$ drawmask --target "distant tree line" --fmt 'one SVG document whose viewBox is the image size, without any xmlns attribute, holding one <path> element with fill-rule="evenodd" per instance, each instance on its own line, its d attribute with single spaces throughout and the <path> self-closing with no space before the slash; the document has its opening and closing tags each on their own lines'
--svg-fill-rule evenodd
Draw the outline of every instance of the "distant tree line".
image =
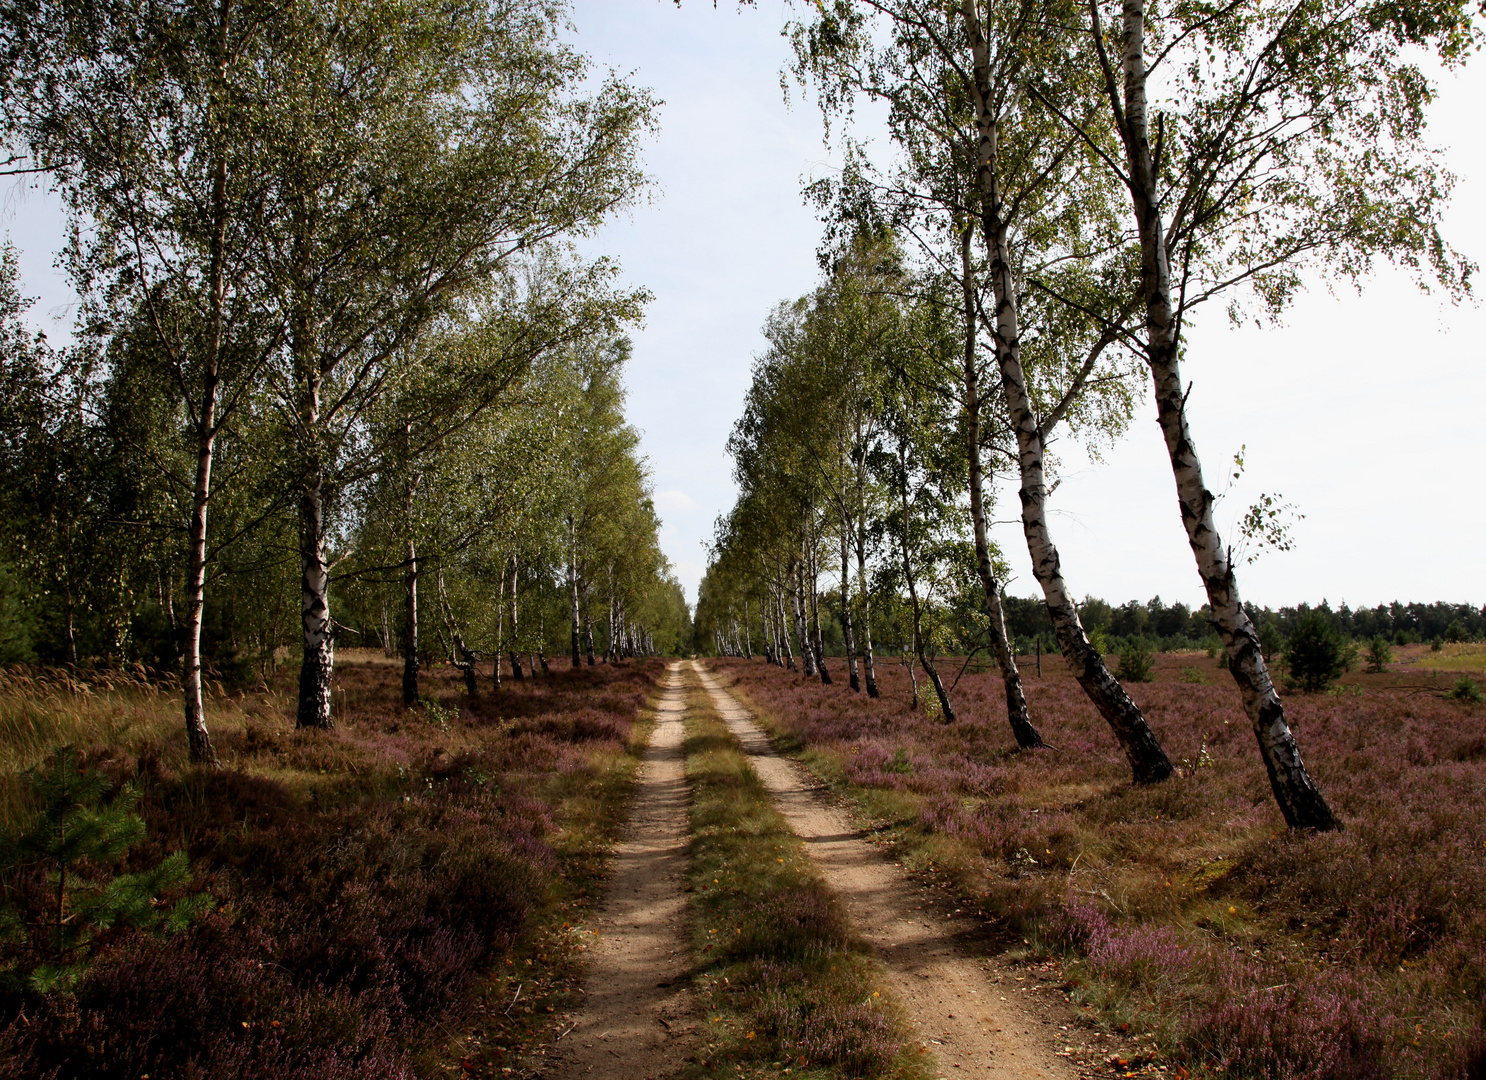
<svg viewBox="0 0 1486 1080">
<path fill-rule="evenodd" d="M 1396 645 L 1440 641 L 1478 641 L 1486 639 L 1486 607 L 1438 602 L 1429 604 L 1396 602 L 1354 609 L 1344 604 L 1334 609 L 1324 600 L 1317 607 L 1303 604 L 1275 609 L 1246 604 L 1249 617 L 1259 628 L 1271 627 L 1284 639 L 1291 637 L 1302 619 L 1313 612 L 1342 634 L 1359 642 L 1381 637 Z M 1205 605 L 1195 610 L 1180 602 L 1166 606 L 1158 595 L 1145 603 L 1130 601 L 1115 607 L 1098 598 L 1086 597 L 1078 604 L 1081 619 L 1091 633 L 1099 632 L 1114 644 L 1126 638 L 1145 637 L 1160 651 L 1205 648 L 1216 639 Z M 1005 603 L 1008 630 L 1020 644 L 1041 640 L 1050 648 L 1054 631 L 1042 600 L 1007 596 Z"/>
</svg>

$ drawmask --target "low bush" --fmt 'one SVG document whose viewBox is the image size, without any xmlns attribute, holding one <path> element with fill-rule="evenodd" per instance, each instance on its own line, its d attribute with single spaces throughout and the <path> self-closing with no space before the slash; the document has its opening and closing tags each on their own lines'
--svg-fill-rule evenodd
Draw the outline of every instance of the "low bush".
<svg viewBox="0 0 1486 1080">
<path fill-rule="evenodd" d="M 1119 664 L 1115 677 L 1122 682 L 1147 682 L 1151 680 L 1154 670 L 1152 649 L 1147 641 L 1141 637 L 1127 638 L 1119 651 Z"/>
</svg>

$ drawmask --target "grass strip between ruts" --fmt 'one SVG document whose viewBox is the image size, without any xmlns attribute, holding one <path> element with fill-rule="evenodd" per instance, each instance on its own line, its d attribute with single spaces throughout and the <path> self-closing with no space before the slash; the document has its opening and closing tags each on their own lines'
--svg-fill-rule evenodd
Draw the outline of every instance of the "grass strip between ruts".
<svg viewBox="0 0 1486 1080">
<path fill-rule="evenodd" d="M 737 742 L 699 692 L 692 692 L 686 719 L 687 772 L 692 788 L 691 931 L 705 1038 L 695 1076 L 789 1075 L 820 1078 L 863 1077 L 919 1078 L 929 1075 L 927 1055 L 911 1042 L 910 1029 L 888 997 L 880 968 L 851 932 L 841 907 L 776 809 Z"/>
</svg>

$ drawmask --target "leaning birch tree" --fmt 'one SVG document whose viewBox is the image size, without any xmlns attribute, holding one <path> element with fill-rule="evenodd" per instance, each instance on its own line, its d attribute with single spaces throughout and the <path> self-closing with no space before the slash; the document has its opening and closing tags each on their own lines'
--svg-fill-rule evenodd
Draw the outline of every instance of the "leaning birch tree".
<svg viewBox="0 0 1486 1080">
<path fill-rule="evenodd" d="M 1227 296 L 1232 315 L 1243 310 L 1243 294 L 1262 310 L 1278 314 L 1311 274 L 1356 281 L 1379 257 L 1405 265 L 1457 296 L 1466 291 L 1472 265 L 1454 254 L 1439 233 L 1441 211 L 1453 182 L 1424 141 L 1425 111 L 1433 91 L 1414 58 L 1427 50 L 1447 64 L 1461 62 L 1476 40 L 1467 4 L 1454 0 L 1400 6 L 1333 0 L 1241 0 L 1218 7 L 1178 5 L 1156 13 L 1142 0 L 1125 0 L 1112 18 L 1093 0 L 1087 7 L 1083 64 L 1097 76 L 1102 127 L 1093 128 L 1057 104 L 1057 80 L 1047 71 L 1027 84 L 1091 148 L 1126 192 L 1140 254 L 1139 278 L 1127 292 L 1143 312 L 1142 352 L 1153 382 L 1158 419 L 1168 451 L 1185 531 L 1279 807 L 1291 828 L 1330 829 L 1340 824 L 1307 771 L 1238 588 L 1234 558 L 1218 530 L 1186 408 L 1190 388 L 1181 371 L 1185 327 L 1199 305 Z M 1118 153 L 1104 150 L 1107 130 L 1117 139 Z"/>
</svg>

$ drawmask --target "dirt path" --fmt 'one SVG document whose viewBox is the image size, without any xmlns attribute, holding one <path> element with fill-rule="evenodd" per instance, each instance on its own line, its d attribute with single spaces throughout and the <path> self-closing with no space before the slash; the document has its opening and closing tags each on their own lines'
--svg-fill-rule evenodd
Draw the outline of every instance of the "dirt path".
<svg viewBox="0 0 1486 1080">
<path fill-rule="evenodd" d="M 888 969 L 891 987 L 922 1038 L 930 1042 L 945 1076 L 995 1080 L 1076 1080 L 1075 1067 L 1053 1049 L 1059 1029 L 1055 1019 L 1027 1006 L 1013 988 L 1021 981 L 959 940 L 971 931 L 971 919 L 945 918 L 904 872 L 895 868 L 841 812 L 825 803 L 801 769 L 777 755 L 748 712 L 695 661 L 690 663 L 721 716 L 743 745 L 757 774 L 776 800 L 781 813 L 815 859 L 829 886 L 843 898 L 855 928 L 875 949 Z"/>
<path fill-rule="evenodd" d="M 584 1007 L 553 1049 L 544 1075 L 556 1080 L 595 1076 L 615 1080 L 658 1080 L 679 1075 L 698 1039 L 698 1022 L 687 977 L 691 964 L 685 925 L 689 796 L 685 773 L 683 721 L 686 693 L 679 661 L 670 667 L 658 712 L 658 721 L 644 755 L 624 839 L 616 846 L 613 875 L 596 922 L 598 937 L 590 952 Z"/>
</svg>

